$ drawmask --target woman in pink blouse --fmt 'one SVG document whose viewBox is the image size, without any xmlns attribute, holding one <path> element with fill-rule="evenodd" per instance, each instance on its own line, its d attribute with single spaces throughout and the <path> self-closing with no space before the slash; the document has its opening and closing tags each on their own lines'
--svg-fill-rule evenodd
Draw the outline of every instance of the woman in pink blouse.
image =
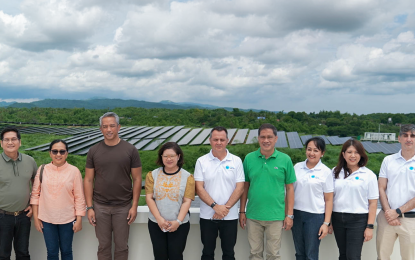
<svg viewBox="0 0 415 260">
<path fill-rule="evenodd" d="M 39 167 L 33 186 L 30 203 L 32 204 L 35 228 L 44 235 L 47 251 L 47 260 L 59 260 L 59 249 L 61 252 L 61 260 L 73 260 L 72 243 L 74 234 L 82 229 L 82 216 L 85 216 L 86 210 L 86 206 L 82 182 L 82 176 L 78 168 L 67 163 L 68 147 L 66 142 L 62 140 L 55 140 L 50 143 L 49 151 L 52 162 L 45 165 L 41 180 L 40 176 L 41 167 Z"/>
</svg>

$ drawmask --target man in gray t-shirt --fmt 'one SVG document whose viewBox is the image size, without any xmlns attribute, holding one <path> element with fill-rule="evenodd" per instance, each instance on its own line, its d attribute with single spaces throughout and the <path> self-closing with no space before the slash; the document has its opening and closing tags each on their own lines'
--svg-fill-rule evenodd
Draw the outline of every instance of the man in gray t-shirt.
<svg viewBox="0 0 415 260">
<path fill-rule="evenodd" d="M 13 127 L 7 127 L 1 131 L 1 145 L 3 152 L 0 156 L 0 259 L 10 259 L 12 247 L 13 243 L 16 256 L 16 260 L 30 259 L 29 251 L 28 249 L 31 224 L 30 220 L 32 215 L 32 210 L 29 204 L 30 193 L 31 189 L 31 183 L 36 175 L 37 167 L 36 163 L 33 158 L 27 155 L 19 153 L 18 150 L 21 145 L 20 134 L 17 128 Z"/>
</svg>

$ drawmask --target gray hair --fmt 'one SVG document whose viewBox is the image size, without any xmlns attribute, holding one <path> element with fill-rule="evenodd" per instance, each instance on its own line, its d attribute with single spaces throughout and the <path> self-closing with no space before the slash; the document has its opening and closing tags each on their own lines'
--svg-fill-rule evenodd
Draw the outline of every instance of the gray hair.
<svg viewBox="0 0 415 260">
<path fill-rule="evenodd" d="M 99 118 L 100 126 L 101 128 L 102 124 L 102 119 L 108 117 L 114 117 L 116 121 L 117 125 L 119 125 L 119 117 L 116 113 L 112 112 L 108 112 L 106 113 Z"/>
<path fill-rule="evenodd" d="M 415 133 L 415 125 L 413 124 L 404 124 L 406 125 L 401 125 L 400 132 L 399 131 L 399 136 L 402 136 L 403 134 L 408 132 L 411 131 L 411 133 Z"/>
</svg>

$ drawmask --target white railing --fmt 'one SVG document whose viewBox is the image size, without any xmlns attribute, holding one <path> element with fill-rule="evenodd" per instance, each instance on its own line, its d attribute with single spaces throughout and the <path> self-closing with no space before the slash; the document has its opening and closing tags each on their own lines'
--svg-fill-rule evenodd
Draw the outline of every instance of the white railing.
<svg viewBox="0 0 415 260">
<path fill-rule="evenodd" d="M 147 226 L 148 216 L 148 206 L 140 206 L 138 209 L 138 216 L 134 223 L 131 225 L 129 243 L 129 260 L 149 260 L 154 259 L 152 251 L 152 246 L 149 235 Z M 83 218 L 83 230 L 76 234 L 75 233 L 73 246 L 74 256 L 74 260 L 90 260 L 97 259 L 96 253 L 98 245 L 98 242 L 95 236 L 94 228 L 90 226 L 86 218 Z M 195 260 L 200 259 L 202 249 L 202 245 L 200 241 L 199 212 L 199 208 L 191 208 L 191 226 L 184 255 L 184 259 L 189 260 Z M 30 242 L 30 252 L 32 260 L 46 260 L 46 248 L 42 234 L 37 231 L 32 223 Z M 322 240 L 320 247 L 320 260 L 331 260 L 338 259 L 338 249 L 333 235 L 329 235 Z M 235 248 L 236 256 L 236 260 L 241 260 L 248 259 L 249 253 L 249 248 L 246 231 L 239 228 L 237 244 Z M 283 260 L 295 260 L 295 253 L 291 231 L 283 231 L 282 246 L 280 252 Z M 376 228 L 375 226 L 374 238 L 370 241 L 364 244 L 362 255 L 362 260 L 376 260 L 376 247 L 375 243 L 376 235 Z M 399 251 L 399 242 L 396 241 L 393 254 L 391 258 L 393 260 L 401 259 Z M 220 260 L 221 257 L 220 241 L 218 237 L 215 259 Z M 15 259 L 13 254 L 12 260 Z"/>
</svg>

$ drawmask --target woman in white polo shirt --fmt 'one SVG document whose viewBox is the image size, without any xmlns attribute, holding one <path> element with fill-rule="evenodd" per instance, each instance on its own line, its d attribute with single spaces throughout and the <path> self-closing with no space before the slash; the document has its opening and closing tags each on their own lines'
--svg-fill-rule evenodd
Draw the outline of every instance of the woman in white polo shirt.
<svg viewBox="0 0 415 260">
<path fill-rule="evenodd" d="M 305 259 L 310 260 L 317 260 L 319 255 L 319 247 L 321 239 L 327 235 L 331 217 L 333 204 L 333 178 L 332 171 L 320 161 L 325 152 L 325 141 L 319 137 L 313 137 L 306 141 L 306 160 L 296 164 L 294 168 L 297 180 L 294 184 L 295 197 L 294 210 L 294 223 L 292 228 L 292 232 L 296 253 L 296 259 L 301 260 Z"/>
<path fill-rule="evenodd" d="M 344 143 L 339 158 L 337 166 L 333 169 L 334 181 L 334 197 L 332 219 L 333 230 L 339 251 L 339 260 L 360 260 L 363 243 L 372 239 L 373 235 L 373 225 L 375 221 L 377 206 L 377 200 L 379 196 L 377 177 L 371 170 L 364 166 L 369 162 L 363 146 L 358 140 L 350 139 Z"/>
</svg>

